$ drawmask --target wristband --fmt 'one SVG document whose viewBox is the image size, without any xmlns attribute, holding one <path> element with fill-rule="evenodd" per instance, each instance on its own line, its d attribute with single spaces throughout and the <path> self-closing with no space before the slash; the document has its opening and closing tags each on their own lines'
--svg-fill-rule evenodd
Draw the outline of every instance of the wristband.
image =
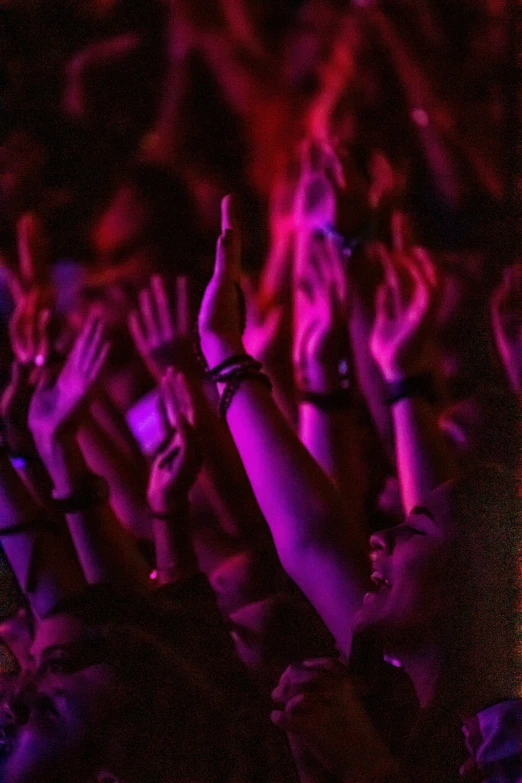
<svg viewBox="0 0 522 783">
<path fill-rule="evenodd" d="M 406 377 L 400 380 L 393 382 L 387 384 L 387 396 L 385 401 L 388 406 L 392 406 L 399 401 L 406 398 L 419 397 L 434 405 L 438 402 L 438 397 L 432 375 L 429 373 L 423 373 L 417 375 Z"/>
<path fill-rule="evenodd" d="M 62 498 L 57 498 L 53 497 L 53 505 L 56 511 L 66 514 L 80 513 L 102 505 L 106 504 L 109 498 L 109 487 L 107 481 L 102 477 L 92 473 L 87 473 L 82 480 L 80 486 L 71 493 L 68 497 Z"/>
<path fill-rule="evenodd" d="M 300 403 L 307 403 L 312 405 L 320 410 L 326 412 L 350 410 L 353 406 L 353 396 L 350 389 L 344 388 L 340 388 L 328 393 L 319 393 L 307 391 L 301 392 L 299 396 Z"/>
<path fill-rule="evenodd" d="M 228 377 L 236 371 L 245 369 L 260 370 L 262 364 L 247 354 L 237 354 L 225 360 L 212 369 L 207 370 L 207 376 L 217 383 L 217 381 L 226 382 Z"/>
<path fill-rule="evenodd" d="M 48 519 L 43 519 L 37 518 L 30 521 L 10 526 L 4 528 L 0 528 L 0 538 L 26 533 L 35 532 L 50 532 L 54 534 L 59 534 L 59 529 L 55 522 Z"/>
</svg>

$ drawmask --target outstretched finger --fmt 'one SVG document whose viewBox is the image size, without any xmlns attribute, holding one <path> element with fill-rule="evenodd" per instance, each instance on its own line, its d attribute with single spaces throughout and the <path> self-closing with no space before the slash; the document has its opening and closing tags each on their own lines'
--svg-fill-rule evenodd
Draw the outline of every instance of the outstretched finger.
<svg viewBox="0 0 522 783">
<path fill-rule="evenodd" d="M 89 379 L 90 383 L 94 383 L 97 380 L 105 365 L 112 347 L 110 341 L 104 341 L 101 345 L 91 361 L 89 373 Z"/>
<path fill-rule="evenodd" d="M 49 326 L 53 312 L 48 308 L 41 310 L 37 317 L 37 331 L 36 352 L 34 358 L 34 362 L 36 366 L 43 366 L 47 361 L 50 351 L 50 345 Z"/>
<path fill-rule="evenodd" d="M 129 315 L 128 322 L 129 330 L 138 351 L 142 357 L 147 355 L 148 351 L 148 346 L 144 327 L 142 323 L 140 314 L 138 310 L 134 310 Z"/>
<path fill-rule="evenodd" d="M 100 318 L 97 322 L 91 334 L 91 337 L 89 341 L 86 345 L 80 361 L 80 367 L 86 374 L 90 375 L 92 366 L 98 355 L 105 336 L 105 322 Z"/>
<path fill-rule="evenodd" d="M 161 391 L 167 417 L 170 427 L 175 430 L 180 431 L 183 427 L 182 415 L 177 397 L 175 383 L 175 376 L 173 368 L 169 367 L 162 381 Z"/>
<path fill-rule="evenodd" d="M 438 284 L 438 276 L 436 267 L 426 249 L 421 247 L 414 247 L 412 250 L 412 256 L 417 265 L 420 269 L 428 283 L 433 289 L 436 289 Z"/>
<path fill-rule="evenodd" d="M 88 314 L 84 324 L 78 336 L 75 341 L 66 363 L 72 363 L 79 367 L 83 365 L 83 361 L 84 355 L 91 343 L 93 335 L 95 332 L 101 319 L 100 314 L 92 307 Z"/>
<path fill-rule="evenodd" d="M 347 308 L 349 304 L 349 295 L 345 252 L 343 245 L 342 238 L 334 234 L 328 234 L 326 238 L 326 247 L 331 281 L 335 286 L 337 300 Z"/>
<path fill-rule="evenodd" d="M 238 223 L 234 197 L 230 194 L 229 194 L 223 198 L 221 204 L 221 229 L 223 233 L 227 230 L 238 231 Z"/>
<path fill-rule="evenodd" d="M 20 277 L 23 283 L 28 286 L 44 282 L 47 276 L 48 248 L 48 242 L 42 222 L 35 213 L 25 213 L 18 222 L 17 231 L 17 237 Z"/>
<path fill-rule="evenodd" d="M 26 299 L 26 304 L 22 319 L 23 340 L 27 354 L 27 361 L 33 361 L 37 352 L 38 334 L 38 300 L 39 298 L 37 289 L 31 290 Z"/>
<path fill-rule="evenodd" d="M 153 295 L 150 289 L 146 288 L 140 291 L 138 295 L 139 304 L 142 321 L 144 325 L 148 342 L 156 342 L 160 340 L 160 329 L 158 321 L 156 317 L 153 298 Z"/>
<path fill-rule="evenodd" d="M 374 250 L 383 270 L 385 284 L 389 289 L 398 306 L 400 299 L 400 290 L 399 279 L 396 266 L 393 262 L 391 255 L 385 246 L 381 243 L 375 243 Z"/>
<path fill-rule="evenodd" d="M 159 275 L 154 275 L 151 279 L 151 292 L 154 299 L 159 325 L 162 335 L 166 339 L 172 339 L 174 332 L 174 327 L 171 306 L 166 292 L 163 278 Z"/>
<path fill-rule="evenodd" d="M 222 213 L 222 218 L 221 225 L 222 233 L 218 240 L 216 257 L 215 274 L 221 276 L 225 275 L 239 283 L 241 274 L 240 263 L 240 238 L 239 229 L 234 208 L 232 196 L 226 196 L 223 200 L 221 205 Z"/>
<path fill-rule="evenodd" d="M 386 282 L 383 282 L 378 288 L 376 294 L 376 313 L 377 317 L 385 318 L 388 320 L 394 320 L 397 314 L 396 301 L 390 288 Z"/>
</svg>

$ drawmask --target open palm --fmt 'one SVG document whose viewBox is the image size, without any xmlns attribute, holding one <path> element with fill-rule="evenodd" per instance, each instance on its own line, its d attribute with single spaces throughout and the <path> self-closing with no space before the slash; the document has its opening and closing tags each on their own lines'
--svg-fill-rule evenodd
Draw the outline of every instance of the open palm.
<svg viewBox="0 0 522 783">
<path fill-rule="evenodd" d="M 57 377 L 47 368 L 43 370 L 32 398 L 29 410 L 29 426 L 37 443 L 43 437 L 55 437 L 69 425 L 84 402 L 98 377 L 107 357 L 110 347 L 109 343 L 104 339 L 104 324 L 100 316 L 91 312 L 88 317 L 63 367 Z"/>
</svg>

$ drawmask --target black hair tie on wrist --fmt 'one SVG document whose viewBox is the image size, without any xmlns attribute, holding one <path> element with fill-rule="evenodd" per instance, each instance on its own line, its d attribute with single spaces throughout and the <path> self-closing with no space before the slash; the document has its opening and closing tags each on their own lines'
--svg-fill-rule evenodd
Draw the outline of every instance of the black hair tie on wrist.
<svg viewBox="0 0 522 783">
<path fill-rule="evenodd" d="M 434 405 L 438 402 L 438 397 L 433 377 L 429 372 L 407 377 L 387 384 L 387 396 L 385 401 L 388 406 L 391 406 L 403 399 L 415 397 L 419 397 Z"/>
<path fill-rule="evenodd" d="M 5 537 L 34 532 L 49 532 L 56 535 L 60 532 L 57 524 L 48 518 L 42 518 L 44 517 L 1 528 L 0 526 L 0 538 Z"/>
</svg>

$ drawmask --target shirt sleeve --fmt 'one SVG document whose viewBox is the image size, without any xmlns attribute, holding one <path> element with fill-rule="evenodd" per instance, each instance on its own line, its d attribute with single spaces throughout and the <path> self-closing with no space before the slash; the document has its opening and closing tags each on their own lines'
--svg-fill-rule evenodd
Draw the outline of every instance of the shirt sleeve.
<svg viewBox="0 0 522 783">
<path fill-rule="evenodd" d="M 472 765 L 482 773 L 482 779 L 488 783 L 522 783 L 522 699 L 514 699 L 498 703 L 483 710 L 464 724 L 463 731 L 470 754 Z"/>
</svg>

